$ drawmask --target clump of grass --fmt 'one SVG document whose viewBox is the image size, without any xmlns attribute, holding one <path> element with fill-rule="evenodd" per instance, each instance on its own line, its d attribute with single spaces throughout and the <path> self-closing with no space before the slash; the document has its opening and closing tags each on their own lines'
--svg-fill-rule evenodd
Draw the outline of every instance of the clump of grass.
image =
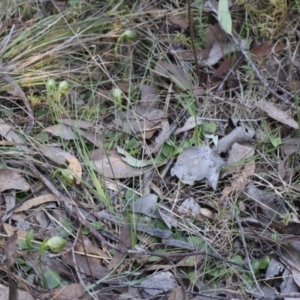
<svg viewBox="0 0 300 300">
<path fill-rule="evenodd" d="M 287 1 L 282 0 L 268 1 L 270 0 L 260 1 L 244 1 L 242 0 L 237 2 L 245 8 L 245 13 L 247 22 L 247 26 L 251 28 L 252 33 L 255 38 L 261 41 L 275 40 L 282 36 L 282 29 L 286 20 L 288 11 L 288 6 Z"/>
</svg>

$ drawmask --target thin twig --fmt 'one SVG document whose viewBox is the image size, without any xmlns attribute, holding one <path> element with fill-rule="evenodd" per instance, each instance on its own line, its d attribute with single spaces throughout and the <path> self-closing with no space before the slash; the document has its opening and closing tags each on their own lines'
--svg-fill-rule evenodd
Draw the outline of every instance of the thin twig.
<svg viewBox="0 0 300 300">
<path fill-rule="evenodd" d="M 232 209 L 234 209 L 234 215 L 239 228 L 241 238 L 244 250 L 245 257 L 249 268 L 256 286 L 261 295 L 264 295 L 263 291 L 261 289 L 254 273 L 249 255 L 248 251 L 247 246 L 244 235 L 244 229 L 237 214 L 236 215 L 235 209 L 232 204 Z"/>
<path fill-rule="evenodd" d="M 223 89 L 224 85 L 232 74 L 234 74 L 235 69 L 242 60 L 243 58 L 244 60 L 244 56 L 242 55 L 240 55 L 236 60 L 232 67 L 230 67 L 226 75 L 223 79 L 219 86 L 218 87 L 217 92 L 219 92 Z"/>
<path fill-rule="evenodd" d="M 82 236 L 82 230 L 81 226 L 80 226 L 75 239 L 73 243 L 74 246 L 71 249 L 72 258 L 74 263 L 73 267 L 74 267 L 76 273 L 79 280 L 79 281 L 84 288 L 85 286 L 85 284 L 80 274 L 76 261 L 75 251 L 74 251 L 76 244 L 79 239 L 79 236 L 81 236 L 81 240 L 85 255 L 86 260 L 87 262 L 88 268 L 92 278 L 92 281 L 94 281 L 94 277 L 92 272 L 88 258 L 84 244 L 84 242 Z M 87 289 L 86 288 L 87 293 L 94 299 L 96 300 L 96 299 L 91 292 Z"/>
</svg>

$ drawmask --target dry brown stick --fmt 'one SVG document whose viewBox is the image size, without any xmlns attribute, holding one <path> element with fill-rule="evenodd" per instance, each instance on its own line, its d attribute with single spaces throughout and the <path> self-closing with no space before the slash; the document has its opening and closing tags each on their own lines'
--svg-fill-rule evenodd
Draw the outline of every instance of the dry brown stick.
<svg viewBox="0 0 300 300">
<path fill-rule="evenodd" d="M 244 230 L 242 226 L 239 218 L 236 212 L 234 211 L 234 215 L 239 228 L 240 234 L 240 236 L 244 250 L 245 258 L 252 276 L 257 289 L 260 293 L 262 295 L 263 295 L 263 291 L 261 289 L 254 273 L 249 254 L 247 248 L 247 246 L 244 234 Z M 235 210 L 234 206 L 232 205 L 231 204 L 232 209 Z"/>
<path fill-rule="evenodd" d="M 27 110 L 27 113 L 30 119 L 28 126 L 25 131 L 26 134 L 28 134 L 32 131 L 34 124 L 34 118 L 32 109 L 26 96 L 24 92 L 19 85 L 15 82 L 13 78 L 7 74 L 7 70 L 6 72 L 1 66 L 0 68 L 0 77 L 13 88 L 15 93 L 20 97 L 24 104 Z"/>
</svg>

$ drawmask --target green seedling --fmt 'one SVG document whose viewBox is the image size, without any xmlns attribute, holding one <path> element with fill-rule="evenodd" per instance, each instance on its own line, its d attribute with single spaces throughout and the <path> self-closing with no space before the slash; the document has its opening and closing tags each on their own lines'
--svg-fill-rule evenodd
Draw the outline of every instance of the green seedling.
<svg viewBox="0 0 300 300">
<path fill-rule="evenodd" d="M 289 212 L 286 212 L 285 214 L 281 216 L 282 221 L 286 227 L 292 220 L 293 222 L 293 214 Z"/>
<path fill-rule="evenodd" d="M 277 149 L 279 145 L 281 145 L 282 142 L 280 137 L 275 137 L 274 135 L 270 134 L 269 133 L 269 137 L 270 141 L 275 148 Z"/>
<path fill-rule="evenodd" d="M 252 261 L 252 263 L 251 264 L 254 272 L 256 275 L 259 271 L 263 270 L 266 270 L 269 265 L 270 261 L 270 260 L 269 256 L 265 256 L 260 260 L 256 260 Z"/>
<path fill-rule="evenodd" d="M 34 231 L 32 230 L 28 232 L 25 238 L 25 240 L 20 241 L 19 246 L 22 250 L 33 250 L 34 248 L 32 241 L 33 239 Z"/>
</svg>

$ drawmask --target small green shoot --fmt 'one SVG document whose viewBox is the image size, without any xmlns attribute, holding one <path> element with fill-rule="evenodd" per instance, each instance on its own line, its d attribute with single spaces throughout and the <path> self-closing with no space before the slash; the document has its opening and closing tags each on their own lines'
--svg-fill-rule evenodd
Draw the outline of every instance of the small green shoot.
<svg viewBox="0 0 300 300">
<path fill-rule="evenodd" d="M 259 271 L 263 270 L 266 270 L 270 262 L 270 260 L 269 256 L 265 256 L 260 260 L 256 260 L 252 261 L 252 263 L 251 264 L 254 272 L 256 275 Z"/>
<path fill-rule="evenodd" d="M 33 250 L 34 248 L 33 244 L 32 243 L 34 232 L 33 230 L 32 230 L 28 232 L 25 238 L 25 240 L 23 240 L 19 243 L 19 247 L 23 250 Z"/>
<path fill-rule="evenodd" d="M 293 220 L 293 213 L 287 212 L 281 216 L 282 221 L 286 227 L 290 222 L 294 221 Z"/>
<path fill-rule="evenodd" d="M 275 137 L 274 135 L 270 134 L 269 133 L 269 137 L 270 141 L 275 148 L 276 148 L 277 150 L 278 146 L 280 146 L 282 142 L 280 137 Z"/>
</svg>

